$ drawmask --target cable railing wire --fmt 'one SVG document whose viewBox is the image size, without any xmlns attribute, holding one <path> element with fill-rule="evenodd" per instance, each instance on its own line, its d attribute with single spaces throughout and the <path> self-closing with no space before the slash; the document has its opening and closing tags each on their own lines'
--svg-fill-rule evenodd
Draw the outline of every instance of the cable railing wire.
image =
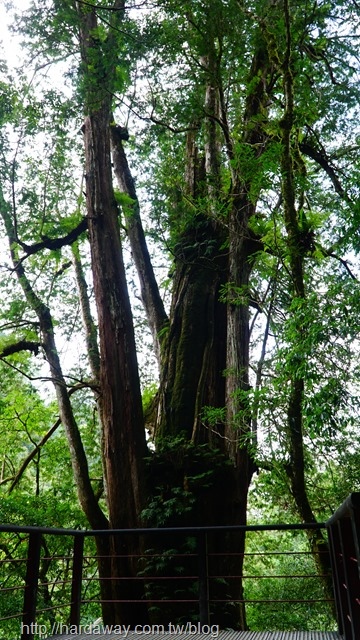
<svg viewBox="0 0 360 640">
<path fill-rule="evenodd" d="M 5 570 L 8 586 L 0 587 L 0 622 L 22 618 L 24 628 L 50 612 L 66 609 L 72 622 L 79 625 L 82 613 L 88 607 L 100 606 L 107 602 L 138 603 L 161 606 L 191 604 L 198 607 L 199 620 L 209 620 L 209 613 L 213 615 L 212 608 L 229 601 L 219 585 L 229 585 L 234 581 L 243 579 L 245 592 L 237 597 L 232 594 L 230 604 L 244 604 L 248 606 L 296 605 L 322 603 L 327 605 L 331 600 L 326 596 L 320 597 L 316 589 L 311 597 L 294 597 L 291 592 L 284 597 L 280 587 L 278 597 L 257 597 L 246 585 L 253 583 L 258 590 L 260 585 L 290 580 L 292 584 L 298 581 L 321 581 L 325 576 L 302 570 L 301 562 L 311 558 L 312 553 L 301 548 L 288 550 L 272 548 L 250 550 L 244 553 L 207 550 L 208 542 L 224 534 L 245 532 L 250 536 L 287 531 L 296 534 L 310 530 L 328 530 L 335 587 L 335 597 L 339 626 L 345 640 L 357 640 L 360 636 L 360 607 L 359 592 L 347 603 L 341 587 L 344 581 L 351 592 L 359 588 L 359 532 L 360 494 L 353 494 L 327 523 L 319 523 L 190 527 L 127 529 L 97 531 L 40 527 L 24 527 L 0 524 L 0 534 L 11 549 L 11 535 L 18 534 L 16 550 L 23 556 L 26 545 L 28 557 L 0 557 L 0 573 Z M 84 548 L 84 542 L 93 540 L 98 536 L 109 537 L 142 536 L 149 541 L 149 548 L 142 554 L 116 554 L 119 560 L 126 558 L 139 564 L 137 575 L 99 576 L 96 566 L 108 557 Z M 114 583 L 143 583 L 144 589 L 142 597 L 102 599 L 98 587 L 107 581 Z M 170 548 L 173 534 L 185 541 L 192 540 L 197 541 L 197 549 L 186 552 Z M 238 559 L 246 562 L 241 576 L 229 569 L 220 572 L 217 563 L 227 562 L 230 567 Z M 275 564 L 291 557 L 301 565 L 290 574 Z M 61 540 L 65 552 L 44 550 L 43 541 L 55 540 Z M 23 603 L 18 599 L 11 605 L 22 610 L 9 611 L 11 593 L 23 594 Z M 266 569 L 254 571 L 251 563 L 265 561 Z M 21 635 L 21 640 L 32 640 L 31 631 Z M 150 540 L 155 540 L 158 551 L 151 547 Z M 193 567 L 198 559 L 200 564 L 195 572 Z M 177 598 L 172 586 L 177 583 Z M 26 573 L 20 570 L 26 564 Z M 267 571 L 271 563 L 273 572 Z"/>
</svg>

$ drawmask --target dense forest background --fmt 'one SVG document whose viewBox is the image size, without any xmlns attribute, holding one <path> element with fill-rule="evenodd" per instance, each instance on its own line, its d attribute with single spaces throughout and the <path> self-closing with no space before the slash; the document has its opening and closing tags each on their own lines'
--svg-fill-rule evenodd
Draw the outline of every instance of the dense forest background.
<svg viewBox="0 0 360 640">
<path fill-rule="evenodd" d="M 356 0 L 249 0 L 137 1 L 34 0 L 27 11 L 13 12 L 13 38 L 22 42 L 22 62 L 16 69 L 8 64 L 3 50 L 0 72 L 0 198 L 1 232 L 0 377 L 1 522 L 90 528 L 184 525 L 241 524 L 248 522 L 314 522 L 328 518 L 349 492 L 359 489 L 359 247 L 360 122 L 359 45 L 360 8 Z M 133 624 L 149 618 L 144 608 L 106 607 L 102 618 Z M 320 574 L 327 574 L 326 542 L 318 532 L 307 540 Z M 114 558 L 113 566 L 99 566 L 101 575 L 133 574 L 131 563 L 121 567 Z M 228 623 L 246 628 L 246 612 L 240 608 Z M 244 586 L 231 586 L 235 600 Z"/>
</svg>

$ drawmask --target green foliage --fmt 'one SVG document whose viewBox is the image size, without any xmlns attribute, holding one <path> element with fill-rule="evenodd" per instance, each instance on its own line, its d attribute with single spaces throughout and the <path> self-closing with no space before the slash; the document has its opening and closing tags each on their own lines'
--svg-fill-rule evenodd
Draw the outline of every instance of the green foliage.
<svg viewBox="0 0 360 640">
<path fill-rule="evenodd" d="M 144 415 L 146 415 L 150 410 L 150 413 L 153 407 L 154 401 L 154 400 L 158 391 L 158 387 L 154 382 L 150 385 L 145 387 L 142 392 L 142 402 Z"/>
<path fill-rule="evenodd" d="M 148 484 L 153 488 L 147 504 L 141 516 L 148 527 L 194 526 L 203 524 L 208 515 L 207 502 L 216 504 L 228 464 L 224 455 L 206 445 L 195 446 L 180 435 L 175 438 L 163 438 L 147 462 Z M 143 559 L 140 576 L 156 576 L 160 579 L 146 582 L 145 590 L 149 599 L 165 601 L 160 605 L 152 605 L 150 612 L 153 623 L 175 621 L 179 623 L 197 619 L 198 613 L 197 607 L 177 605 L 176 612 L 171 605 L 166 604 L 167 600 L 177 599 L 182 600 L 197 599 L 198 585 L 196 579 L 185 577 L 197 575 L 196 541 L 192 536 L 187 537 L 172 535 L 170 539 L 158 540 L 158 545 L 154 546 L 153 538 L 149 538 L 149 547 Z M 161 577 L 171 578 L 161 581 Z M 172 578 L 180 576 L 178 581 Z"/>
<path fill-rule="evenodd" d="M 337 626 L 328 603 L 325 600 L 325 596 L 320 579 L 316 572 L 315 564 L 308 550 L 307 542 L 304 532 L 258 532 L 247 536 L 247 554 L 244 566 L 245 583 L 244 594 L 245 598 L 250 601 L 247 610 L 247 618 L 250 629 L 258 631 L 281 630 L 336 630 Z"/>
<path fill-rule="evenodd" d="M 239 285 L 231 277 L 220 293 L 224 306 L 250 308 L 251 321 L 249 334 L 251 390 L 234 392 L 245 424 L 253 430 L 241 440 L 260 467 L 250 502 L 262 520 L 298 520 L 287 472 L 290 459 L 288 413 L 290 392 L 294 381 L 304 381 L 301 415 L 306 490 L 315 515 L 325 519 L 349 491 L 359 487 L 359 298 L 358 267 L 360 208 L 358 41 L 359 13 L 355 3 L 333 1 L 291 6 L 291 73 L 294 80 L 294 110 L 289 150 L 294 192 L 294 239 L 290 243 L 280 186 L 286 177 L 280 161 L 283 155 L 285 22 L 281 3 L 219 1 L 177 3 L 167 0 L 151 10 L 128 15 L 108 11 L 106 0 L 96 3 L 98 26 L 90 32 L 91 46 L 88 57 L 79 62 L 78 37 L 81 19 L 76 3 L 37 1 L 13 23 L 24 39 L 30 64 L 11 76 L 3 64 L 0 69 L 1 183 L 2 238 L 12 225 L 11 249 L 38 297 L 52 310 L 66 378 L 96 493 L 102 493 L 101 435 L 93 392 L 85 388 L 90 375 L 69 247 L 27 254 L 27 246 L 68 234 L 85 214 L 86 180 L 83 176 L 82 125 L 84 109 L 105 98 L 112 104 L 115 120 L 129 121 L 131 139 L 128 148 L 144 208 L 148 236 L 157 250 L 156 263 L 166 273 L 170 255 L 174 265 L 167 280 L 181 290 L 182 274 L 189 265 L 202 264 L 212 273 L 223 255 L 225 272 L 234 243 L 245 247 L 238 269 L 249 272 L 249 283 Z M 11 496 L 5 495 L 20 466 L 58 418 L 41 353 L 36 357 L 17 353 L 1 365 L 0 436 L 2 460 L 0 519 L 19 523 L 84 526 L 73 484 L 70 455 L 61 427 L 34 457 Z M 219 504 L 232 478 L 225 454 L 204 444 L 195 446 L 179 436 L 159 441 L 146 462 L 150 498 L 141 516 L 151 526 L 201 524 L 227 515 L 211 514 L 209 505 Z M 42 342 L 38 321 L 16 281 L 9 256 L 1 258 L 0 348 L 22 339 Z M 178 577 L 185 569 L 177 554 L 192 552 L 195 540 L 189 538 L 181 549 L 174 540 L 165 555 L 147 556 L 142 576 L 170 569 Z M 287 580 L 261 579 L 245 585 L 248 598 L 316 591 Z M 290 612 L 287 607 L 266 614 L 266 627 L 309 628 L 304 606 Z M 202 407 L 201 414 L 211 433 L 226 424 L 226 408 Z M 294 296 L 293 256 L 301 262 L 305 296 Z M 214 129 L 218 166 L 216 179 L 208 166 L 211 133 Z M 115 190 L 115 198 L 127 217 L 133 212 L 134 200 Z M 144 414 L 151 409 L 158 388 L 146 385 L 143 395 Z M 209 114 L 204 106 L 208 89 L 216 93 L 218 112 Z M 171 590 L 149 582 L 147 593 L 170 599 Z M 248 550 L 272 547 L 268 538 L 262 536 L 248 542 Z M 230 221 L 235 206 L 243 228 L 235 238 Z M 249 607 L 249 625 L 263 628 L 258 609 Z M 172 340 L 176 331 L 171 318 L 158 338 Z M 89 253 L 85 232 L 79 240 L 88 275 Z M 288 573 L 289 560 L 278 558 L 274 566 L 277 573 Z M 314 610 L 313 625 L 323 625 L 327 615 Z M 298 572 L 308 571 L 310 561 L 296 560 Z M 254 559 L 247 570 L 256 575 L 262 570 Z M 17 540 L 6 541 L 7 551 L 16 548 Z M 294 548 L 304 550 L 303 543 L 291 538 Z M 14 598 L 5 613 L 20 605 Z M 88 276 L 89 297 L 92 303 L 92 283 Z M 189 140 L 193 135 L 193 147 L 189 159 Z M 211 333 L 214 325 L 207 324 L 204 333 Z M 182 303 L 174 299 L 172 312 Z M 143 347 L 143 319 L 139 324 Z M 196 592 L 193 582 L 186 593 Z M 185 593 L 178 585 L 173 593 Z"/>
<path fill-rule="evenodd" d="M 193 579 L 195 569 L 194 564 L 196 545 L 196 540 L 190 536 L 181 542 L 173 536 L 170 544 L 178 543 L 176 547 L 168 548 L 168 541 L 163 541 L 161 549 L 157 548 L 148 548 L 142 560 L 143 568 L 137 574 L 145 579 L 145 593 L 148 600 L 160 601 L 152 604 L 149 608 L 150 618 L 153 624 L 174 622 L 180 624 L 189 621 L 197 621 L 198 614 L 197 609 L 190 604 L 177 606 L 176 614 L 170 601 L 174 599 L 182 600 L 197 599 L 198 593 L 198 586 L 197 581 Z M 155 575 L 159 580 L 151 580 Z"/>
<path fill-rule="evenodd" d="M 153 496 L 148 506 L 142 512 L 142 518 L 154 527 L 154 523 L 158 526 L 169 526 L 169 523 L 175 518 L 179 521 L 183 522 L 185 516 L 193 511 L 195 500 L 193 495 L 188 491 L 179 487 L 169 487 L 165 496 L 162 492 L 158 495 Z M 161 491 L 161 487 L 155 487 L 156 492 Z"/>
<path fill-rule="evenodd" d="M 202 410 L 202 417 L 205 423 L 209 424 L 210 427 L 214 428 L 218 424 L 224 424 L 226 417 L 226 407 L 217 407 L 219 408 L 208 406 L 204 406 Z"/>
<path fill-rule="evenodd" d="M 130 218 L 133 214 L 135 201 L 131 197 L 124 193 L 116 189 L 114 191 L 115 198 L 117 203 L 120 207 L 124 213 L 125 219 Z"/>
<path fill-rule="evenodd" d="M 168 526 L 183 526 L 187 521 L 194 522 L 194 518 L 201 523 L 201 506 L 205 496 L 214 490 L 226 464 L 226 458 L 221 452 L 205 444 L 196 446 L 186 440 L 181 434 L 174 438 L 163 438 L 157 444 L 157 448 L 147 460 L 148 472 L 148 482 L 153 488 L 148 504 L 142 512 L 142 517 L 147 524 L 155 527 Z"/>
<path fill-rule="evenodd" d="M 38 609 L 43 609 L 36 621 L 49 629 L 57 622 L 63 623 L 66 618 L 71 597 L 71 579 L 73 540 L 65 536 L 43 536 L 41 547 L 40 574 L 40 583 L 38 595 Z M 73 495 L 61 495 L 61 490 L 54 500 L 54 494 L 51 490 L 40 499 L 22 495 L 12 496 L 1 500 L 0 515 L 1 522 L 23 525 L 51 526 L 77 528 L 86 526 L 84 517 L 77 505 Z M 28 536 L 10 533 L 0 533 L 0 558 L 2 568 L 2 587 L 8 589 L 5 596 L 0 597 L 0 617 L 6 617 L 22 611 L 23 603 L 23 588 L 25 577 Z M 20 638 L 20 618 L 1 621 L 0 638 Z M 84 623 L 97 617 L 100 613 L 97 605 L 89 605 L 82 612 Z M 90 578 L 96 569 L 93 562 L 87 560 L 84 567 L 84 578 Z M 97 598 L 97 587 L 89 582 L 86 595 L 90 598 Z M 88 557 L 94 553 L 93 541 L 85 540 L 85 553 Z"/>
</svg>

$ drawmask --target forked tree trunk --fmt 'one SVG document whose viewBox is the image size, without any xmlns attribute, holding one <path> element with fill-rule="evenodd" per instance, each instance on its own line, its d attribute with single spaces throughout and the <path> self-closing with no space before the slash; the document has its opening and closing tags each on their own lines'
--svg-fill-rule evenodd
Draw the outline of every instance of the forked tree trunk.
<svg viewBox="0 0 360 640">
<path fill-rule="evenodd" d="M 208 84 L 205 91 L 205 110 L 208 116 L 204 124 L 204 167 L 196 166 L 201 156 L 196 147 L 194 132 L 187 135 L 186 196 L 196 204 L 198 195 L 201 207 L 206 197 L 208 205 L 207 215 L 198 212 L 178 242 L 175 263 L 173 302 L 170 314 L 169 328 L 163 349 L 159 420 L 157 438 L 166 435 L 174 436 L 182 432 L 194 442 L 206 442 L 226 453 L 232 464 L 231 472 L 224 473 L 224 483 L 221 496 L 214 491 L 212 504 L 201 510 L 202 524 L 214 524 L 214 513 L 218 518 L 216 524 L 246 524 L 247 496 L 254 468 L 249 438 L 251 425 L 246 396 L 249 389 L 249 321 L 248 294 L 253 255 L 259 249 L 248 224 L 255 211 L 255 205 L 249 196 L 250 185 L 243 184 L 232 163 L 233 152 L 222 89 L 219 83 L 218 58 L 210 53 L 202 62 L 208 73 Z M 264 148 L 260 124 L 254 124 L 265 100 L 266 82 L 269 66 L 265 50 L 255 56 L 251 72 L 254 88 L 246 103 L 243 142 L 254 147 L 254 153 L 260 154 Z M 219 574 L 242 574 L 243 555 L 246 537 L 240 535 L 227 537 L 226 551 L 235 553 L 230 560 L 219 560 Z M 225 143 L 232 172 L 233 184 L 226 203 L 220 177 L 220 162 L 224 131 L 227 131 Z M 211 428 L 204 426 L 201 417 L 205 405 L 217 408 L 226 406 L 227 413 L 226 422 Z M 240 605 L 232 617 L 230 625 L 246 629 L 245 606 Z M 235 601 L 243 599 L 242 581 L 232 581 L 227 587 Z M 223 205 L 230 213 L 225 225 L 217 215 Z M 229 619 L 218 614 L 222 624 L 229 624 Z M 226 305 L 224 291 L 227 285 L 229 292 Z M 222 118 L 221 131 L 216 123 Z"/>
</svg>

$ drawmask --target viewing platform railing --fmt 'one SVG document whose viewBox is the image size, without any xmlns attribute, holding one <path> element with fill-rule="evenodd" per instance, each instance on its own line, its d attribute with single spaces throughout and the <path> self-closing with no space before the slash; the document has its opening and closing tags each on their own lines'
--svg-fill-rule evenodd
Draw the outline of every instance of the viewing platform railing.
<svg viewBox="0 0 360 640">
<path fill-rule="evenodd" d="M 327 621 L 329 631 L 335 628 L 331 613 L 331 603 L 321 585 L 322 577 L 317 573 L 306 543 L 306 531 L 313 530 L 328 530 L 339 631 L 346 640 L 360 640 L 359 537 L 360 494 L 352 494 L 327 523 L 234 526 L 93 531 L 0 525 L 0 639 L 2 626 L 13 624 L 18 630 L 17 639 L 31 640 L 46 629 L 48 635 L 61 633 L 64 624 L 76 628 L 95 620 L 101 613 L 102 602 L 97 564 L 99 560 L 94 543 L 95 536 L 122 540 L 125 536 L 141 536 L 146 543 L 143 553 L 131 559 L 137 563 L 138 570 L 133 577 L 117 576 L 118 581 L 138 582 L 141 587 L 140 603 L 151 611 L 151 620 L 165 620 L 176 612 L 176 619 L 198 621 L 200 627 L 213 624 L 217 613 L 245 604 L 251 628 L 256 628 L 256 619 L 266 620 L 268 629 L 274 629 L 274 620 L 281 618 L 287 630 L 305 606 L 309 619 Z M 243 586 L 235 597 L 233 586 L 240 578 L 234 569 L 241 554 L 232 549 L 230 556 L 226 551 L 225 537 L 245 534 L 251 543 L 240 564 L 244 561 L 241 577 Z M 261 607 L 261 616 L 255 612 Z M 122 601 L 130 603 L 125 597 Z"/>
<path fill-rule="evenodd" d="M 352 493 L 330 519 L 326 524 L 329 540 L 329 545 L 331 556 L 333 578 L 339 633 L 347 640 L 355 640 L 360 639 L 360 493 Z"/>
</svg>

